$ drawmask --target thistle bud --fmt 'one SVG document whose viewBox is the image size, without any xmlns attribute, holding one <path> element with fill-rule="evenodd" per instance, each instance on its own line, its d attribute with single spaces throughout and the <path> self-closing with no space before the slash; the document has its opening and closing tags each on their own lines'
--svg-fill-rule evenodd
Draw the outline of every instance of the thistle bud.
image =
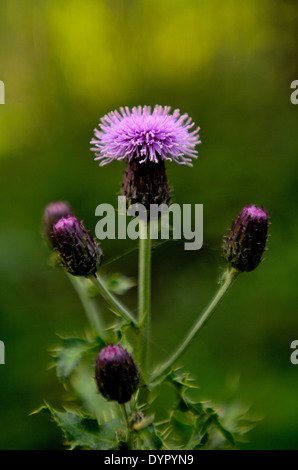
<svg viewBox="0 0 298 470">
<path fill-rule="evenodd" d="M 67 202 L 62 201 L 59 201 L 48 204 L 46 207 L 43 214 L 43 222 L 42 233 L 45 240 L 51 248 L 56 248 L 56 242 L 55 238 L 53 234 L 53 227 L 59 219 L 65 217 L 74 215 L 72 210 L 70 206 Z"/>
<path fill-rule="evenodd" d="M 139 163 L 139 161 L 134 159 L 135 160 L 127 161 L 122 183 L 121 195 L 126 196 L 127 206 L 138 203 L 143 204 L 149 211 L 150 207 L 150 204 L 168 204 L 170 200 L 170 190 L 168 183 L 164 161 Z"/>
<path fill-rule="evenodd" d="M 93 239 L 80 221 L 74 217 L 70 216 L 61 219 L 53 226 L 53 234 L 55 238 L 56 246 L 61 258 L 62 264 L 64 267 L 70 274 L 78 276 L 89 276 L 95 273 L 102 257 L 102 252 L 97 242 Z"/>
<path fill-rule="evenodd" d="M 140 375 L 132 356 L 119 343 L 114 347 L 112 343 L 101 350 L 98 355 L 95 368 L 95 378 L 99 392 L 106 398 L 109 400 L 114 400 L 121 404 L 129 401 L 132 395 L 138 389 Z"/>
<path fill-rule="evenodd" d="M 223 249 L 226 260 L 235 268 L 242 272 L 254 270 L 260 262 L 265 248 L 267 238 L 268 226 L 268 213 L 261 208 L 251 205 L 243 208 L 235 221 L 234 221 L 229 233 L 224 239 Z"/>
</svg>

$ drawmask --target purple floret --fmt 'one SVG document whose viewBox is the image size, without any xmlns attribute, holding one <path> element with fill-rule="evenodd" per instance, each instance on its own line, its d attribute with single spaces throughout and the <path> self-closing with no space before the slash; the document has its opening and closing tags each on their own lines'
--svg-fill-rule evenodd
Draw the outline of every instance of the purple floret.
<svg viewBox="0 0 298 470">
<path fill-rule="evenodd" d="M 199 135 L 199 127 L 191 131 L 195 124 L 187 114 L 180 115 L 178 108 L 170 115 L 171 107 L 156 105 L 151 113 L 151 106 L 135 107 L 131 110 L 127 107 L 113 111 L 101 118 L 99 126 L 101 130 L 95 129 L 95 138 L 91 139 L 92 149 L 96 156 L 95 160 L 99 160 L 101 167 L 115 160 L 132 160 L 137 159 L 139 163 L 150 162 L 158 163 L 162 160 L 168 160 L 192 166 L 192 159 L 197 157 L 196 145 L 200 144 Z"/>
</svg>

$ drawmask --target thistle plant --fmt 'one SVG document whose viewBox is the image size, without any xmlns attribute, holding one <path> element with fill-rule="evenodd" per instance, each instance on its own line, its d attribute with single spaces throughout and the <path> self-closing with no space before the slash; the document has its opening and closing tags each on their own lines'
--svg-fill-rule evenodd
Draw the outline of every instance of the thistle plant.
<svg viewBox="0 0 298 470">
<path fill-rule="evenodd" d="M 178 361 L 212 315 L 220 302 L 241 273 L 253 271 L 262 260 L 268 233 L 268 213 L 255 205 L 244 206 L 223 241 L 223 256 L 227 264 L 216 293 L 172 353 L 158 364 L 152 365 L 150 357 L 151 313 L 151 270 L 152 244 L 147 214 L 139 219 L 140 231 L 139 244 L 137 313 L 131 311 L 116 295 L 131 285 L 124 276 L 111 283 L 103 271 L 104 266 L 102 248 L 98 242 L 75 216 L 68 203 L 56 202 L 46 207 L 43 219 L 43 236 L 57 256 L 60 265 L 72 282 L 86 312 L 91 328 L 81 337 L 62 338 L 61 343 L 52 353 L 58 377 L 76 397 L 76 406 L 59 411 L 46 404 L 38 410 L 50 413 L 61 429 L 70 448 L 97 449 L 181 449 L 192 450 L 235 447 L 253 423 L 240 411 L 231 417 L 231 409 L 223 404 L 219 408 L 191 398 L 191 389 L 196 387 L 186 370 L 178 367 Z M 152 111 L 149 106 L 111 112 L 102 118 L 91 142 L 95 158 L 101 167 L 114 161 L 125 161 L 125 166 L 120 194 L 126 197 L 127 205 L 140 204 L 148 212 L 151 204 L 171 204 L 171 195 L 165 167 L 166 160 L 190 166 L 197 155 L 196 145 L 200 144 L 199 131 L 189 116 L 176 110 L 171 115 L 169 107 L 156 106 Z M 172 386 L 176 394 L 176 402 L 172 409 L 167 410 L 167 418 L 159 423 L 152 410 L 159 387 L 164 384 Z M 105 324 L 96 299 L 98 293 L 110 309 L 110 324 Z"/>
</svg>

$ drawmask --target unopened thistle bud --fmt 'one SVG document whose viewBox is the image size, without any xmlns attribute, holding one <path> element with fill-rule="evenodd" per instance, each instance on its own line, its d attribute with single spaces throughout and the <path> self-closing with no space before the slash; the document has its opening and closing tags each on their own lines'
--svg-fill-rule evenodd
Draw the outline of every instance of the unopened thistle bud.
<svg viewBox="0 0 298 470">
<path fill-rule="evenodd" d="M 129 401 L 132 395 L 138 389 L 140 374 L 132 356 L 118 343 L 115 347 L 111 344 L 101 350 L 98 355 L 95 368 L 95 379 L 99 391 L 106 399 L 116 401 L 121 404 Z"/>
<path fill-rule="evenodd" d="M 57 249 L 60 255 L 62 264 L 69 273 L 76 276 L 89 276 L 96 273 L 97 267 L 100 264 L 102 256 L 102 252 L 97 242 L 93 239 L 80 221 L 74 217 L 70 216 L 61 219 L 54 225 L 53 230 Z"/>
<path fill-rule="evenodd" d="M 260 262 L 265 249 L 268 231 L 268 213 L 261 208 L 251 205 L 243 208 L 234 222 L 228 234 L 224 239 L 224 243 L 223 245 L 225 258 L 232 266 L 242 272 L 254 270 Z"/>
<path fill-rule="evenodd" d="M 48 204 L 46 207 L 43 214 L 43 220 L 42 233 L 45 240 L 51 248 L 56 248 L 56 242 L 55 238 L 53 234 L 53 227 L 59 219 L 65 217 L 74 215 L 72 210 L 70 206 L 67 202 L 62 201 L 59 201 Z"/>
</svg>

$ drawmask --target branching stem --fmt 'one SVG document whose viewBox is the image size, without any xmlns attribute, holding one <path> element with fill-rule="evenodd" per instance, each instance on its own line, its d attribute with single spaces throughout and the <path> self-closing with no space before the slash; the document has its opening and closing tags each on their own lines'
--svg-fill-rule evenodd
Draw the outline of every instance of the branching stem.
<svg viewBox="0 0 298 470">
<path fill-rule="evenodd" d="M 191 343 L 194 338 L 207 322 L 211 317 L 219 303 L 236 279 L 239 273 L 240 272 L 233 268 L 228 270 L 227 270 L 223 277 L 223 281 L 216 293 L 202 313 L 192 327 L 182 342 L 179 346 L 169 358 L 167 361 L 157 367 L 153 372 L 151 378 L 151 382 L 154 382 L 168 372 L 174 364 L 181 356 L 185 351 Z"/>
</svg>

